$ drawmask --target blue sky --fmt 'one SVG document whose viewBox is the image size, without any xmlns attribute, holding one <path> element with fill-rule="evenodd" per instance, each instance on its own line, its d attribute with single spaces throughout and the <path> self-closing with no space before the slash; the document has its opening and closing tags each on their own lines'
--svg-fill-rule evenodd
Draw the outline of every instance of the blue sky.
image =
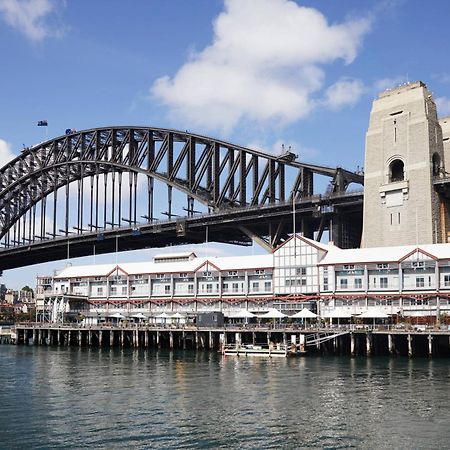
<svg viewBox="0 0 450 450">
<path fill-rule="evenodd" d="M 4 164 L 25 145 L 32 145 L 42 140 L 47 132 L 49 138 L 62 134 L 66 128 L 82 129 L 107 125 L 144 125 L 186 129 L 273 152 L 281 152 L 281 144 L 290 145 L 303 161 L 355 169 L 363 165 L 365 136 L 372 100 L 379 91 L 408 81 L 423 80 L 434 94 L 441 115 L 450 114 L 450 61 L 447 56 L 450 4 L 444 0 L 425 2 L 417 0 L 366 1 L 210 0 L 136 0 L 127 3 L 117 0 L 76 1 L 38 0 L 0 0 L 0 164 Z M 64 266 L 64 261 L 5 272 L 2 280 L 12 287 L 34 283 L 33 276 Z M 150 258 L 154 251 L 146 251 L 118 255 L 118 261 Z M 208 252 L 226 254 L 252 251 L 210 245 Z M 35 125 L 42 118 L 50 122 L 47 131 Z M 96 261 L 105 261 L 107 257 L 98 257 Z"/>
</svg>

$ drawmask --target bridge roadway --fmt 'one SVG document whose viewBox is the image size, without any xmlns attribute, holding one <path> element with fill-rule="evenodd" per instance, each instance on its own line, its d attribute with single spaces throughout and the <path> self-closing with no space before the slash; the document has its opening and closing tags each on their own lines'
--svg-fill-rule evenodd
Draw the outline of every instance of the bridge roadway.
<svg viewBox="0 0 450 450">
<path fill-rule="evenodd" d="M 269 242 L 256 240 L 269 249 L 273 247 L 270 237 L 276 244 L 281 236 L 285 238 L 292 232 L 293 222 L 293 206 L 291 202 L 286 202 L 252 207 L 223 209 L 216 213 L 136 225 L 132 227 L 111 228 L 90 233 L 72 234 L 0 250 L 0 271 L 50 261 L 136 249 L 163 247 L 169 244 L 175 245 L 204 243 L 208 234 L 208 241 L 230 243 L 247 246 L 253 245 L 251 236 L 269 236 Z M 331 227 L 335 243 L 344 247 L 354 247 L 359 245 L 362 221 L 363 192 L 338 193 L 327 196 L 313 196 L 296 201 L 296 229 L 303 232 L 308 237 L 312 237 L 315 230 L 322 232 Z M 353 227 L 353 234 L 346 234 L 354 239 L 346 243 L 342 235 L 346 226 Z"/>
</svg>

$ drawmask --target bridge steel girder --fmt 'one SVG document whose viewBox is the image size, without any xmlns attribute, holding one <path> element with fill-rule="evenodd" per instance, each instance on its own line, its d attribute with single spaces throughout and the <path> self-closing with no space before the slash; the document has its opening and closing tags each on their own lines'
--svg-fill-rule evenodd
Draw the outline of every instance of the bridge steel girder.
<svg viewBox="0 0 450 450">
<path fill-rule="evenodd" d="M 167 187 L 167 201 L 165 215 L 171 220 L 179 216 L 173 209 L 173 189 L 185 194 L 187 199 L 186 218 L 193 218 L 196 201 L 213 213 L 223 213 L 255 207 L 261 208 L 284 203 L 289 192 L 288 202 L 300 202 L 313 196 L 313 176 L 318 175 L 328 177 L 333 187 L 332 194 L 344 196 L 349 182 L 363 183 L 363 176 L 343 170 L 297 162 L 292 154 L 276 156 L 204 136 L 175 130 L 134 126 L 94 128 L 58 137 L 22 151 L 20 155 L 0 169 L 0 245 L 0 259 L 16 249 L 20 253 L 31 245 L 40 243 L 50 249 L 52 241 L 58 241 L 58 232 L 62 233 L 65 239 L 74 241 L 102 229 L 105 233 L 126 225 L 138 226 L 138 179 L 143 176 L 147 181 L 144 222 L 153 226 L 158 218 L 155 213 L 154 182 L 158 181 Z M 272 247 L 279 244 L 286 236 L 282 226 L 273 223 L 274 232 L 249 230 L 249 234 L 263 238 Z M 63 190 L 64 214 L 63 229 L 57 229 L 57 209 L 62 208 L 57 197 Z M 234 229 L 235 237 L 225 234 L 227 242 L 249 242 L 236 225 Z M 70 188 L 73 182 L 76 187 L 76 195 L 72 197 Z M 124 173 L 128 174 L 128 186 L 124 185 Z M 75 211 L 77 217 L 71 221 Z"/>
</svg>

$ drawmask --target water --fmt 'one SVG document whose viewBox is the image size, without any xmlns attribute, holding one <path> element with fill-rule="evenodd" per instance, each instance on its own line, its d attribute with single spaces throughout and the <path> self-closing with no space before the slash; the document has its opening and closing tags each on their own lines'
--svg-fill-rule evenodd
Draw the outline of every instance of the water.
<svg viewBox="0 0 450 450">
<path fill-rule="evenodd" d="M 441 449 L 449 447 L 450 431 L 448 424 L 450 408 L 450 365 L 447 360 L 368 358 L 307 357 L 296 359 L 280 359 L 222 357 L 214 353 L 137 351 L 130 349 L 92 349 L 0 346 L 0 449 L 96 448 L 238 448 L 242 449 L 281 448 Z"/>
</svg>

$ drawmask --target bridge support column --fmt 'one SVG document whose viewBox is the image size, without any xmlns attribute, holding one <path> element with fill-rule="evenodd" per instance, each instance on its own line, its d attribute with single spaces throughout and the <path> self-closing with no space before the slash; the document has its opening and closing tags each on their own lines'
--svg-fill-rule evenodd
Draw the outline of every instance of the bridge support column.
<svg viewBox="0 0 450 450">
<path fill-rule="evenodd" d="M 372 354 L 372 336 L 370 333 L 366 333 L 366 352 L 367 356 L 371 356 Z"/>
<path fill-rule="evenodd" d="M 182 331 L 182 347 L 184 351 L 186 348 L 186 344 L 185 331 Z"/>
<path fill-rule="evenodd" d="M 38 345 L 41 345 L 42 343 L 42 336 L 41 329 L 39 329 L 38 332 Z"/>
<path fill-rule="evenodd" d="M 61 330 L 59 329 L 57 329 L 57 345 L 60 346 L 61 344 Z"/>
<path fill-rule="evenodd" d="M 148 330 L 145 330 L 144 333 L 144 345 L 146 349 L 148 346 Z"/>
<path fill-rule="evenodd" d="M 408 333 L 407 338 L 408 352 L 408 356 L 411 357 L 413 356 L 412 336 L 413 335 L 409 334 Z"/>
<path fill-rule="evenodd" d="M 429 357 L 432 357 L 433 355 L 433 337 L 430 333 L 428 336 L 428 353 Z"/>
<path fill-rule="evenodd" d="M 88 346 L 91 347 L 92 345 L 92 332 L 90 329 L 88 332 Z"/>
<path fill-rule="evenodd" d="M 33 329 L 33 344 L 35 345 L 37 344 L 36 339 L 37 341 L 37 334 L 35 329 Z"/>
<path fill-rule="evenodd" d="M 351 356 L 355 356 L 356 354 L 355 338 L 355 334 L 351 333 L 350 336 L 350 352 Z"/>
<path fill-rule="evenodd" d="M 114 330 L 111 328 L 109 332 L 109 343 L 110 347 L 113 347 L 114 345 Z"/>
<path fill-rule="evenodd" d="M 99 330 L 99 345 L 100 349 L 102 347 L 103 335 L 103 331 L 101 330 Z"/>
<path fill-rule="evenodd" d="M 157 348 L 160 348 L 160 333 L 159 329 L 156 333 L 156 342 Z"/>
<path fill-rule="evenodd" d="M 78 344 L 81 348 L 82 344 L 82 332 L 80 329 L 78 332 Z"/>
<path fill-rule="evenodd" d="M 172 351 L 173 347 L 173 333 L 171 330 L 169 333 L 169 347 Z"/>
</svg>

